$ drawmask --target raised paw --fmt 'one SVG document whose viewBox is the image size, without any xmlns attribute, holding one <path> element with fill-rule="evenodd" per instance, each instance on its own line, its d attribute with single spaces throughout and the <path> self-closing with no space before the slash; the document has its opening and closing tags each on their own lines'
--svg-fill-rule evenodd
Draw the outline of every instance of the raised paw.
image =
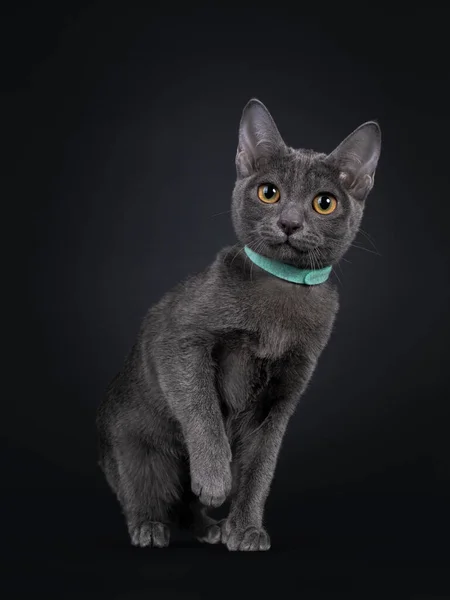
<svg viewBox="0 0 450 600">
<path fill-rule="evenodd" d="M 130 532 L 131 542 L 134 546 L 163 548 L 169 546 L 170 532 L 168 526 L 160 522 L 152 521 L 148 521 L 136 526 L 130 527 Z"/>
<path fill-rule="evenodd" d="M 199 478 L 194 475 L 192 477 L 191 485 L 193 493 L 197 496 L 202 504 L 206 506 L 219 507 L 224 503 L 231 490 L 231 473 L 228 467 L 221 476 L 216 474 L 212 477 L 205 477 Z"/>
<path fill-rule="evenodd" d="M 264 528 L 255 526 L 243 527 L 242 528 L 230 526 L 230 525 L 226 523 L 222 528 L 222 535 L 221 540 L 227 547 L 231 551 L 266 551 L 270 549 L 270 538 L 267 532 Z"/>
</svg>

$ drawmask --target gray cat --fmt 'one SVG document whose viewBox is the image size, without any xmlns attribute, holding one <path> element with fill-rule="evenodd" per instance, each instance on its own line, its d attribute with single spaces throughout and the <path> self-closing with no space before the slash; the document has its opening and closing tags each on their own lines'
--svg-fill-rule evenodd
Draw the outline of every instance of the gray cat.
<svg viewBox="0 0 450 600">
<path fill-rule="evenodd" d="M 381 131 L 375 122 L 366 122 L 349 135 L 330 155 L 286 146 L 267 108 L 255 98 L 243 108 L 236 159 L 237 177 L 232 198 L 232 219 L 239 244 L 221 250 L 209 268 L 178 285 L 150 309 L 121 372 L 113 380 L 98 411 L 100 465 L 123 510 L 133 545 L 161 547 L 169 545 L 169 523 L 188 529 L 201 541 L 212 543 L 224 542 L 229 550 L 269 550 L 270 538 L 263 526 L 264 509 L 286 427 L 328 341 L 338 308 L 338 293 L 328 278 L 331 269 L 348 249 L 359 228 L 365 200 L 372 187 L 381 146 Z M 218 507 L 227 499 L 231 500 L 228 518 L 218 522 L 207 515 L 208 507 Z"/>
</svg>

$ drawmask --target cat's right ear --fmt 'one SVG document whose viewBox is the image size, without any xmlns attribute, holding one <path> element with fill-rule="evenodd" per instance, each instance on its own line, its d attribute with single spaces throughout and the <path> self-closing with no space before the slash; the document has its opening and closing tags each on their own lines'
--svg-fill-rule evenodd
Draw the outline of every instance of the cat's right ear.
<svg viewBox="0 0 450 600">
<path fill-rule="evenodd" d="M 248 177 L 257 170 L 259 165 L 266 159 L 277 152 L 280 147 L 285 145 L 272 117 L 266 107 L 258 99 L 253 99 L 248 102 L 243 111 L 240 124 L 239 133 L 239 142 L 236 157 L 236 166 L 238 177 Z"/>
</svg>

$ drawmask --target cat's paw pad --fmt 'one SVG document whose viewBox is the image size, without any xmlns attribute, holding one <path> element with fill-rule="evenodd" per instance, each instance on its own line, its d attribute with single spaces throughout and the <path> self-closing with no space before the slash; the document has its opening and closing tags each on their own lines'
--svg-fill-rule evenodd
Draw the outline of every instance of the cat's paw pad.
<svg viewBox="0 0 450 600">
<path fill-rule="evenodd" d="M 270 538 L 266 530 L 261 527 L 250 526 L 246 528 L 232 528 L 222 527 L 222 540 L 227 546 L 228 550 L 235 551 L 266 551 L 270 549 Z"/>
<path fill-rule="evenodd" d="M 169 546 L 170 532 L 168 526 L 162 523 L 154 521 L 149 521 L 142 524 L 130 528 L 131 543 L 135 546 L 144 547 L 154 547 L 161 548 Z"/>
</svg>

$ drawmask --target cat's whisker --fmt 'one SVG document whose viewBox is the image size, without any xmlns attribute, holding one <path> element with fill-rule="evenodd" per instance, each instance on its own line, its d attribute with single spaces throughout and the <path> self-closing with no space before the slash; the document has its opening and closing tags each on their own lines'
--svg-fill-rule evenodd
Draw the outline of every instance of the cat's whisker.
<svg viewBox="0 0 450 600">
<path fill-rule="evenodd" d="M 221 212 L 210 215 L 208 216 L 211 218 L 226 214 L 229 214 L 233 211 L 231 210 L 227 210 L 222 212 Z"/>
<path fill-rule="evenodd" d="M 313 270 L 315 269 L 314 262 L 314 256 L 311 250 L 309 248 L 307 251 L 308 257 L 308 261 L 311 265 Z"/>
<path fill-rule="evenodd" d="M 312 264 L 313 270 L 316 270 L 318 267 L 318 265 L 316 265 L 317 259 L 314 248 L 311 249 Z"/>
<path fill-rule="evenodd" d="M 360 227 L 357 231 L 364 235 L 369 242 L 370 242 L 373 247 L 375 251 L 379 252 L 372 237 L 364 230 Z"/>
<path fill-rule="evenodd" d="M 263 247 L 264 247 L 265 241 L 264 239 L 260 239 L 256 246 L 256 251 L 258 254 Z M 252 262 L 250 273 L 250 278 L 252 282 L 252 277 L 253 261 Z"/>
<path fill-rule="evenodd" d="M 234 262 L 234 261 L 239 254 L 244 251 L 244 246 L 242 246 L 236 253 L 233 257 L 232 262 L 231 260 L 230 266 L 232 266 Z M 240 244 L 236 244 L 235 246 L 240 246 Z"/>
<path fill-rule="evenodd" d="M 314 263 L 312 259 L 311 261 L 311 256 L 312 256 L 310 251 L 308 248 L 307 253 L 308 257 L 308 261 L 310 262 L 313 269 L 314 269 Z M 307 292 L 309 296 L 312 292 L 313 286 L 309 286 L 307 289 Z"/>
<path fill-rule="evenodd" d="M 240 247 L 239 251 L 235 254 L 231 262 L 230 266 L 231 266 L 236 258 L 240 253 L 244 251 L 245 247 L 245 246 L 240 243 L 242 242 L 239 242 L 232 246 L 233 247 Z M 258 241 L 260 238 L 259 234 L 255 234 L 249 239 L 249 243 L 253 243 L 254 241 Z"/>
<path fill-rule="evenodd" d="M 351 243 L 350 246 L 355 248 L 360 249 L 369 253 L 371 253 L 381 257 L 381 254 L 370 249 L 366 248 L 362 246 L 356 245 L 355 243 Z"/>
<path fill-rule="evenodd" d="M 261 236 L 260 231 L 253 236 L 249 238 L 249 243 L 254 243 L 256 248 L 252 249 L 257 253 L 259 253 L 259 251 L 264 245 L 264 239 L 261 238 Z M 251 261 L 250 272 L 250 278 L 252 282 L 252 277 L 253 261 Z M 248 258 L 246 254 L 246 256 L 246 261 Z"/>
<path fill-rule="evenodd" d="M 319 248 L 318 247 L 314 249 L 314 251 L 317 261 L 317 267 L 318 269 L 322 268 L 323 260 L 322 255 Z"/>
<path fill-rule="evenodd" d="M 340 285 L 343 286 L 342 282 L 336 270 L 333 271 Z M 341 272 L 343 275 L 342 269 L 339 264 L 338 262 L 339 269 L 340 268 L 341 268 Z"/>
<path fill-rule="evenodd" d="M 238 247 L 242 245 L 238 251 L 234 256 L 230 264 L 230 266 L 232 265 L 234 261 L 241 252 L 244 252 L 245 248 L 245 245 L 243 245 L 239 242 L 232 247 Z M 259 233 L 255 233 L 249 238 L 248 243 L 252 243 L 261 242 L 261 237 Z M 248 258 L 246 254 L 245 255 L 244 265 L 245 263 L 245 266 Z"/>
<path fill-rule="evenodd" d="M 322 254 L 321 256 L 320 250 L 319 248 L 315 248 L 314 251 L 314 253 L 316 257 L 317 261 L 317 265 L 319 269 L 321 268 L 322 258 Z"/>
<path fill-rule="evenodd" d="M 314 248 L 313 253 L 316 259 L 317 264 L 317 268 L 320 269 L 321 267 L 321 256 L 318 248 Z"/>
<path fill-rule="evenodd" d="M 335 274 L 338 281 L 341 286 L 343 286 L 343 284 L 337 272 L 336 273 L 336 269 L 334 269 L 333 272 Z M 322 261 L 323 259 L 321 248 L 317 248 L 317 250 L 321 259 Z M 341 266 L 338 261 L 337 265 L 341 271 L 342 276 L 343 275 L 343 271 Z"/>
</svg>

